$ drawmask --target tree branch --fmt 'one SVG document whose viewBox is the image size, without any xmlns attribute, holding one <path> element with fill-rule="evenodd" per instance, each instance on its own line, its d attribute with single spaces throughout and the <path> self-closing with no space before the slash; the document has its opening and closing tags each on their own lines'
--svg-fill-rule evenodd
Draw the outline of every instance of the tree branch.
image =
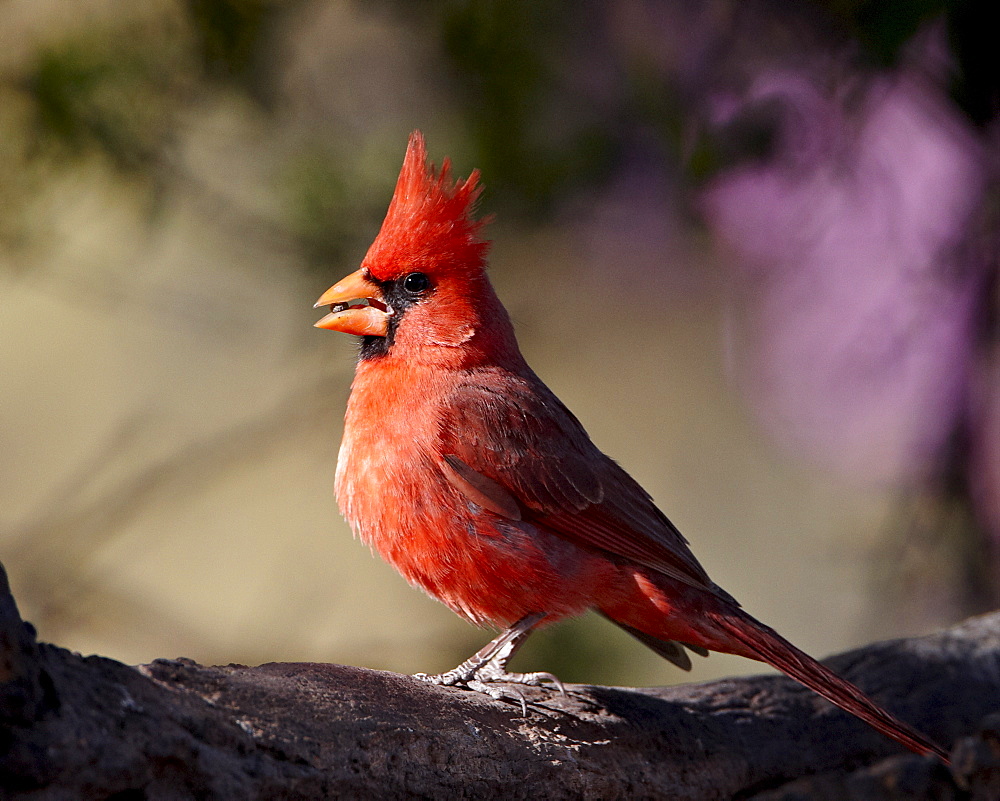
<svg viewBox="0 0 1000 801">
<path fill-rule="evenodd" d="M 427 685 L 407 676 L 338 665 L 316 664 L 204 667 L 187 660 L 159 660 L 136 669 L 102 657 L 85 657 L 35 641 L 33 628 L 21 621 L 0 567 L 0 797 L 7 799 L 175 799 L 460 798 L 728 799 L 879 798 L 996 799 L 1000 791 L 1000 613 L 979 617 L 930 637 L 881 643 L 829 659 L 829 664 L 903 718 L 942 742 L 956 744 L 951 772 L 931 759 L 901 753 L 895 744 L 786 678 L 764 676 L 669 688 L 631 689 L 571 685 L 566 694 L 524 687 L 528 710 L 462 690 Z"/>
</svg>

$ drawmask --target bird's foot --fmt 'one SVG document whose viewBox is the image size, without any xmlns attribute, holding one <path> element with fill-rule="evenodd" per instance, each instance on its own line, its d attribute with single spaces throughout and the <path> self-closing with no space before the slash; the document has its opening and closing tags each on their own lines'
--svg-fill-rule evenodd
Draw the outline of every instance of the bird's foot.
<svg viewBox="0 0 1000 801">
<path fill-rule="evenodd" d="M 544 671 L 525 673 L 508 672 L 495 662 L 491 662 L 469 671 L 466 664 L 441 674 L 430 675 L 422 673 L 415 673 L 413 677 L 434 685 L 467 687 L 482 692 L 487 692 L 480 687 L 494 684 L 518 684 L 537 687 L 545 687 L 547 682 L 554 686 L 561 694 L 565 695 L 564 685 L 554 674 Z"/>
<path fill-rule="evenodd" d="M 484 665 L 473 675 L 473 680 L 486 684 L 518 684 L 536 687 L 546 687 L 548 682 L 563 695 L 567 694 L 565 688 L 560 679 L 550 672 L 541 671 L 525 673 L 511 672 L 506 671 L 503 666 L 494 661 Z"/>
<path fill-rule="evenodd" d="M 413 677 L 431 684 L 457 687 L 484 694 L 497 701 L 511 701 L 520 705 L 522 716 L 527 716 L 527 700 L 524 695 L 515 685 L 519 685 L 548 688 L 549 683 L 563 695 L 566 694 L 563 684 L 555 675 L 547 672 L 518 673 L 508 672 L 495 663 L 490 662 L 475 670 L 464 670 L 465 664 L 445 673 L 433 675 L 418 673 Z"/>
<path fill-rule="evenodd" d="M 503 685 L 519 685 L 539 687 L 547 687 L 546 682 L 550 683 L 563 695 L 567 694 L 563 685 L 556 676 L 547 672 L 515 673 L 506 671 L 506 664 L 510 660 L 534 625 L 543 618 L 544 613 L 524 617 L 470 658 L 454 669 L 441 674 L 432 675 L 417 673 L 414 677 L 431 684 L 461 687 L 485 694 L 496 700 L 512 700 L 520 703 L 523 715 L 527 715 L 527 705 L 523 694 L 515 688 Z"/>
</svg>

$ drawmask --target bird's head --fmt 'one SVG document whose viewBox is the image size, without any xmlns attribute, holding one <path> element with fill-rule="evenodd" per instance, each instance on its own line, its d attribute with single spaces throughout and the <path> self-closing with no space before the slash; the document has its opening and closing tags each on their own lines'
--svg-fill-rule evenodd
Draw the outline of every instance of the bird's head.
<svg viewBox="0 0 1000 801">
<path fill-rule="evenodd" d="M 485 257 L 489 243 L 479 236 L 485 220 L 474 217 L 475 204 L 480 192 L 477 171 L 463 181 L 450 179 L 450 164 L 446 159 L 438 172 L 427 160 L 424 137 L 416 131 L 411 136 L 397 184 L 384 223 L 359 268 L 322 294 L 315 307 L 330 306 L 330 312 L 314 325 L 318 327 L 362 336 L 361 359 L 376 358 L 391 354 L 411 359 L 456 361 L 458 348 L 467 356 L 487 349 L 508 351 L 513 338 L 509 321 L 485 274 Z"/>
</svg>

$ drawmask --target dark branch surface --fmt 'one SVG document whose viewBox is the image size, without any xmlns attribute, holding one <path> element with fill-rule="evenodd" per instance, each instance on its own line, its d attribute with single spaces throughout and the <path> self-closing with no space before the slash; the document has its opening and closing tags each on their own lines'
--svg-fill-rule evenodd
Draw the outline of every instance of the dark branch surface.
<svg viewBox="0 0 1000 801">
<path fill-rule="evenodd" d="M 328 664 L 203 667 L 187 660 L 160 660 L 136 669 L 102 657 L 84 657 L 36 641 L 30 625 L 21 622 L 0 572 L 0 799 L 214 799 L 430 798 L 757 799 L 1000 799 L 1000 613 L 974 618 L 950 630 L 924 638 L 881 643 L 832 658 L 827 662 L 905 719 L 954 749 L 951 771 L 932 760 L 902 753 L 898 746 L 784 677 L 768 676 L 645 690 L 570 685 L 567 696 L 525 687 L 529 710 L 460 690 L 426 685 L 408 676 Z"/>
</svg>

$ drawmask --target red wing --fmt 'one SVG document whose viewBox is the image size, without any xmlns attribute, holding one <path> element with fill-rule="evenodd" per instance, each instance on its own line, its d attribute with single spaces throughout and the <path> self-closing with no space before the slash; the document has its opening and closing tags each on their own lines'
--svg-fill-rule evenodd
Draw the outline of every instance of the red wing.
<svg viewBox="0 0 1000 801">
<path fill-rule="evenodd" d="M 484 505 L 463 488 L 477 472 L 487 480 L 472 482 L 474 495 L 494 486 L 486 501 L 495 508 L 509 508 L 510 495 L 521 506 L 521 517 L 580 546 L 639 563 L 696 587 L 715 587 L 689 549 L 686 540 L 658 508 L 644 489 L 612 460 L 597 449 L 573 414 L 534 376 L 529 379 L 494 370 L 476 371 L 447 401 L 439 426 L 441 453 L 450 463 L 442 471 L 462 474 L 457 485 L 475 502 Z"/>
</svg>

